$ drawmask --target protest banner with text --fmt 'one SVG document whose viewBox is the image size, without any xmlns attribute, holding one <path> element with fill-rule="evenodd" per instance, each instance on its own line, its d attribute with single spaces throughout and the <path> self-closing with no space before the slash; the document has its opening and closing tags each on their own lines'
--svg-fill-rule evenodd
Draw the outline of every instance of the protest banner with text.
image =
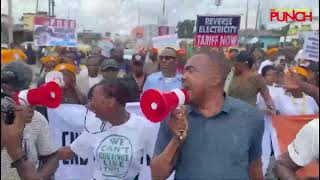
<svg viewBox="0 0 320 180">
<path fill-rule="evenodd" d="M 238 44 L 238 33 L 240 26 L 240 16 L 231 15 L 227 16 L 221 16 L 223 15 L 215 16 L 199 16 L 201 15 L 197 16 L 197 23 L 195 39 L 195 46 L 202 47 L 202 46 L 213 47 L 224 47 L 237 46 Z"/>
<path fill-rule="evenodd" d="M 62 19 L 58 19 L 49 17 L 41 16 L 36 16 L 34 20 L 35 24 L 34 31 L 34 42 L 36 46 L 58 46 L 75 47 L 77 44 L 76 23 L 75 20 Z"/>
<path fill-rule="evenodd" d="M 302 58 L 307 60 L 316 61 L 314 62 L 319 62 L 319 32 L 315 31 L 311 31 L 306 33 L 305 34 Z"/>
</svg>

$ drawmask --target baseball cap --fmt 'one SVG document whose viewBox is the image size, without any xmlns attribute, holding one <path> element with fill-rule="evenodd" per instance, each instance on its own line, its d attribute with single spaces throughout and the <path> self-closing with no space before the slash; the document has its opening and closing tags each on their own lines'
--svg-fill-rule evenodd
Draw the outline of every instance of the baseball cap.
<svg viewBox="0 0 320 180">
<path fill-rule="evenodd" d="M 104 60 L 101 65 L 101 69 L 104 70 L 108 69 L 109 68 L 119 69 L 119 64 L 116 60 L 112 59 L 106 59 L 108 60 Z"/>
<path fill-rule="evenodd" d="M 248 66 L 252 66 L 254 62 L 254 60 L 252 56 L 248 53 L 244 51 L 241 51 L 235 58 L 235 62 L 240 62 L 250 65 Z"/>
<path fill-rule="evenodd" d="M 172 48 L 166 47 L 166 48 L 162 50 L 159 56 L 168 56 L 176 58 L 177 54 L 176 50 L 175 50 Z"/>
</svg>

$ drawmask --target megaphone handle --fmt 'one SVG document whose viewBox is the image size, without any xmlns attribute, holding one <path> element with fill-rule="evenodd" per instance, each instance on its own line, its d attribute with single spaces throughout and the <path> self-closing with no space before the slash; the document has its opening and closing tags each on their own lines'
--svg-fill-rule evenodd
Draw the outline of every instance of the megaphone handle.
<svg viewBox="0 0 320 180">
<path fill-rule="evenodd" d="M 179 130 L 180 134 L 179 139 L 182 140 L 183 140 L 183 134 L 185 130 L 181 130 L 183 129 Z"/>
<path fill-rule="evenodd" d="M 183 134 L 185 130 L 184 129 L 180 129 L 179 132 L 180 134 L 179 139 L 182 140 L 183 140 Z M 183 106 L 184 105 L 178 105 L 176 108 L 176 109 L 181 110 Z"/>
</svg>

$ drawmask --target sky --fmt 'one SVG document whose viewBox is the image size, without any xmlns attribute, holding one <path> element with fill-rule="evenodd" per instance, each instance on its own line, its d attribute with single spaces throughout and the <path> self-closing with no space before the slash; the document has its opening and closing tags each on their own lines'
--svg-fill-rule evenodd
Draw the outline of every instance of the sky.
<svg viewBox="0 0 320 180">
<path fill-rule="evenodd" d="M 163 0 L 55 0 L 55 13 L 57 18 L 67 18 L 77 20 L 77 26 L 79 31 L 84 29 L 102 33 L 109 32 L 124 34 L 129 34 L 133 27 L 138 26 L 138 14 L 140 14 L 140 25 L 147 24 L 158 24 L 158 17 L 162 15 L 162 4 Z M 166 0 L 166 14 L 168 18 L 168 24 L 172 26 L 176 26 L 178 22 L 187 19 L 196 19 L 196 15 L 211 14 L 241 14 L 241 28 L 244 28 L 245 24 L 246 0 L 221 0 L 221 6 L 215 7 L 215 0 Z M 261 0 L 261 22 L 269 27 L 276 27 L 285 25 L 283 24 L 270 24 L 269 19 L 269 10 L 272 8 L 311 8 L 314 16 L 319 16 L 319 0 Z M 13 15 L 17 23 L 24 12 L 35 12 L 36 6 L 36 0 L 12 0 L 13 8 Z M 248 0 L 249 4 L 248 19 L 248 28 L 254 28 L 255 24 L 258 4 L 259 0 Z M 48 0 L 39 0 L 39 11 L 48 11 Z M 1 5 L 1 11 L 5 10 L 5 6 Z M 1 0 L 1 4 L 6 4 L 2 2 L 7 0 Z"/>
</svg>

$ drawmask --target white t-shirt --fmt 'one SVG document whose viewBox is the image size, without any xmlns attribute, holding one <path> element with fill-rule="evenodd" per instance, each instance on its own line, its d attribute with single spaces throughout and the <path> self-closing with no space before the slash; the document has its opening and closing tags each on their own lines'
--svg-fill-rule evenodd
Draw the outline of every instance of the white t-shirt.
<svg viewBox="0 0 320 180">
<path fill-rule="evenodd" d="M 291 96 L 292 95 L 286 94 L 282 94 L 277 98 L 273 99 L 277 110 L 279 111 L 281 115 L 307 115 L 316 114 L 319 112 L 319 108 L 317 104 L 313 98 L 307 95 L 303 95 L 305 96 L 305 100 L 302 99 L 304 98 L 294 98 L 294 101 Z"/>
<path fill-rule="evenodd" d="M 152 124 L 145 118 L 132 113 L 131 116 L 127 122 L 119 126 L 112 126 L 109 130 L 95 134 L 91 134 L 85 131 L 70 145 L 73 152 L 84 158 L 89 157 L 93 153 L 95 160 L 94 178 L 97 180 L 102 180 L 106 179 L 111 180 L 132 180 L 140 173 L 142 166 L 142 158 L 153 144 L 148 137 L 152 130 Z"/>
<path fill-rule="evenodd" d="M 268 59 L 268 60 L 263 61 L 260 66 L 258 72 L 260 74 L 262 74 L 262 70 L 265 66 L 270 65 L 274 65 L 274 62 L 273 62 Z"/>
<path fill-rule="evenodd" d="M 285 92 L 283 88 L 272 86 L 268 86 L 269 92 L 270 95 L 273 101 L 276 99 L 280 96 L 284 94 Z M 264 100 L 260 93 L 258 93 L 257 98 L 257 103 L 256 103 L 259 108 L 259 109 L 264 110 L 266 109 L 265 101 Z"/>
<path fill-rule="evenodd" d="M 304 166 L 308 164 L 312 161 L 315 160 L 319 160 L 319 119 L 316 119 L 311 121 L 302 128 L 298 133 L 293 141 L 288 147 L 288 152 L 290 156 L 290 157 L 296 164 L 300 166 Z"/>
</svg>

